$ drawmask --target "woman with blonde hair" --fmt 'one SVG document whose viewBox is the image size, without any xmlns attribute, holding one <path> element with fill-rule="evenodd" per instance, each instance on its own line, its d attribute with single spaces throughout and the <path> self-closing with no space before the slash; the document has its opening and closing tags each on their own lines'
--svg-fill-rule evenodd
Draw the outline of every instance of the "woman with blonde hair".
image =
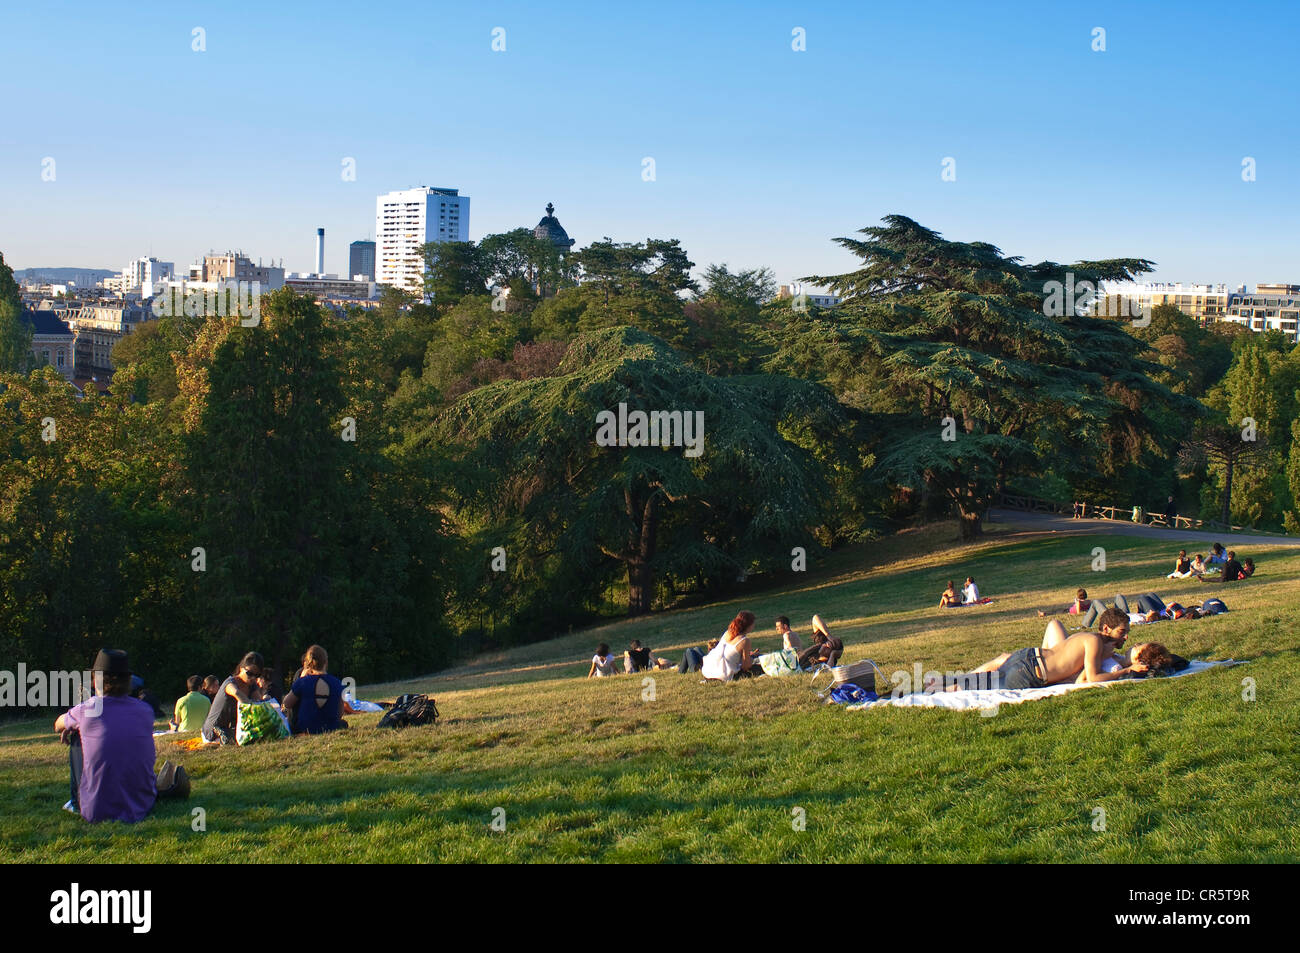
<svg viewBox="0 0 1300 953">
<path fill-rule="evenodd" d="M 342 682 L 336 677 L 327 673 L 328 657 L 325 648 L 313 644 L 306 651 L 302 659 L 302 669 L 283 701 L 283 708 L 294 713 L 293 729 L 295 733 L 320 734 L 348 726 L 342 719 L 344 703 Z"/>
</svg>

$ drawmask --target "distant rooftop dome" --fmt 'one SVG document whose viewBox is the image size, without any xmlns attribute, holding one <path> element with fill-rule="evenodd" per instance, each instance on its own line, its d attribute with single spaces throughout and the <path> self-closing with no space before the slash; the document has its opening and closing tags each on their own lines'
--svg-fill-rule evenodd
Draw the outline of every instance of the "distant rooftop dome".
<svg viewBox="0 0 1300 953">
<path fill-rule="evenodd" d="M 554 214 L 554 207 L 552 203 L 548 203 L 545 210 L 546 214 L 539 222 L 533 231 L 535 237 L 548 240 L 561 250 L 566 251 L 573 247 L 575 240 L 571 239 Z"/>
</svg>

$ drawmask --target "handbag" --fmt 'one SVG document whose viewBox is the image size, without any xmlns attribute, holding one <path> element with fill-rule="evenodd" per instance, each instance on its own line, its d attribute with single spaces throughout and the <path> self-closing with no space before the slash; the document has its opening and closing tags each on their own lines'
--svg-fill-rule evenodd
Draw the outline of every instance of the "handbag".
<svg viewBox="0 0 1300 953">
<path fill-rule="evenodd" d="M 236 741 L 241 746 L 261 740 L 275 740 L 289 737 L 291 733 L 288 723 L 280 709 L 271 702 L 238 703 Z"/>
<path fill-rule="evenodd" d="M 819 697 L 825 699 L 836 689 L 851 683 L 870 693 L 877 693 L 877 685 L 889 685 L 890 682 L 870 658 L 846 665 L 831 667 L 823 664 L 813 674 L 812 687 Z M 816 687 L 818 677 L 827 672 L 831 674 L 831 681 L 828 687 L 820 690 Z"/>
</svg>

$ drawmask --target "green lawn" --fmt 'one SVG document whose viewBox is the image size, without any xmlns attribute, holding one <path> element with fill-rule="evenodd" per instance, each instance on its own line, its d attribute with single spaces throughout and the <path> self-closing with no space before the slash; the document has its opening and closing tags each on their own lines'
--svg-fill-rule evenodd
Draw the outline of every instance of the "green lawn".
<svg viewBox="0 0 1300 953">
<path fill-rule="evenodd" d="M 1294 862 L 1298 834 L 1296 732 L 1300 717 L 1295 614 L 1300 605 L 1300 550 L 1245 549 L 1262 567 L 1257 578 L 1227 588 L 1163 579 L 1180 544 L 1118 537 L 1016 537 L 996 529 L 979 545 L 956 545 L 943 525 L 837 555 L 821 571 L 756 597 L 623 622 L 479 659 L 436 677 L 361 689 L 362 698 L 385 699 L 414 688 L 435 694 L 444 717 L 437 727 L 378 731 L 376 714 L 353 718 L 354 731 L 251 747 L 184 752 L 160 738 L 159 753 L 186 765 L 194 780 L 190 802 L 165 802 L 141 825 L 88 825 L 59 809 L 67 794 L 67 756 L 45 721 L 10 724 L 0 730 L 0 858 L 26 862 L 157 861 L 849 861 Z M 787 613 L 803 635 L 815 611 L 847 642 L 846 660 L 871 656 L 889 673 L 918 663 L 940 670 L 968 668 L 1002 651 L 1038 643 L 1043 626 L 1034 609 L 1068 601 L 1079 584 L 1104 598 L 1154 589 L 1168 600 L 1221 594 L 1232 611 L 1215 619 L 1154 625 L 1144 634 L 1187 656 L 1249 659 L 1250 664 L 1183 678 L 1089 690 L 1000 710 L 998 714 L 892 709 L 852 713 L 817 702 L 804 676 L 718 686 L 669 671 L 656 676 L 654 701 L 644 701 L 641 676 L 583 680 L 595 644 L 603 639 L 620 650 L 634 637 L 672 657 L 718 633 L 740 607 L 758 614 L 763 648 L 776 646 L 770 620 Z M 996 602 L 981 609 L 935 609 L 944 581 L 971 574 Z M 1107 548 L 1108 571 L 1091 572 L 1092 547 Z M 192 831 L 192 809 L 206 811 L 206 832 Z M 1242 700 L 1245 677 L 1255 680 L 1256 700 Z M 504 809 L 505 832 L 491 828 L 495 808 Z M 1105 830 L 1093 830 L 1097 807 L 1105 811 Z M 795 808 L 802 808 L 806 830 L 795 830 Z"/>
</svg>

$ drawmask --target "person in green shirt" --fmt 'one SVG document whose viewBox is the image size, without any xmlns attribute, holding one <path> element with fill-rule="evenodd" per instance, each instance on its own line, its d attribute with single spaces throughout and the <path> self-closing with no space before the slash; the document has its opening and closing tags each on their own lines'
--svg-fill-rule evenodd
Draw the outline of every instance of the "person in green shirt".
<svg viewBox="0 0 1300 953">
<path fill-rule="evenodd" d="M 211 700 L 200 690 L 203 684 L 203 677 L 195 675 L 188 678 L 187 683 L 188 694 L 177 700 L 171 725 L 172 730 L 184 732 L 201 730 L 210 709 Z"/>
</svg>

